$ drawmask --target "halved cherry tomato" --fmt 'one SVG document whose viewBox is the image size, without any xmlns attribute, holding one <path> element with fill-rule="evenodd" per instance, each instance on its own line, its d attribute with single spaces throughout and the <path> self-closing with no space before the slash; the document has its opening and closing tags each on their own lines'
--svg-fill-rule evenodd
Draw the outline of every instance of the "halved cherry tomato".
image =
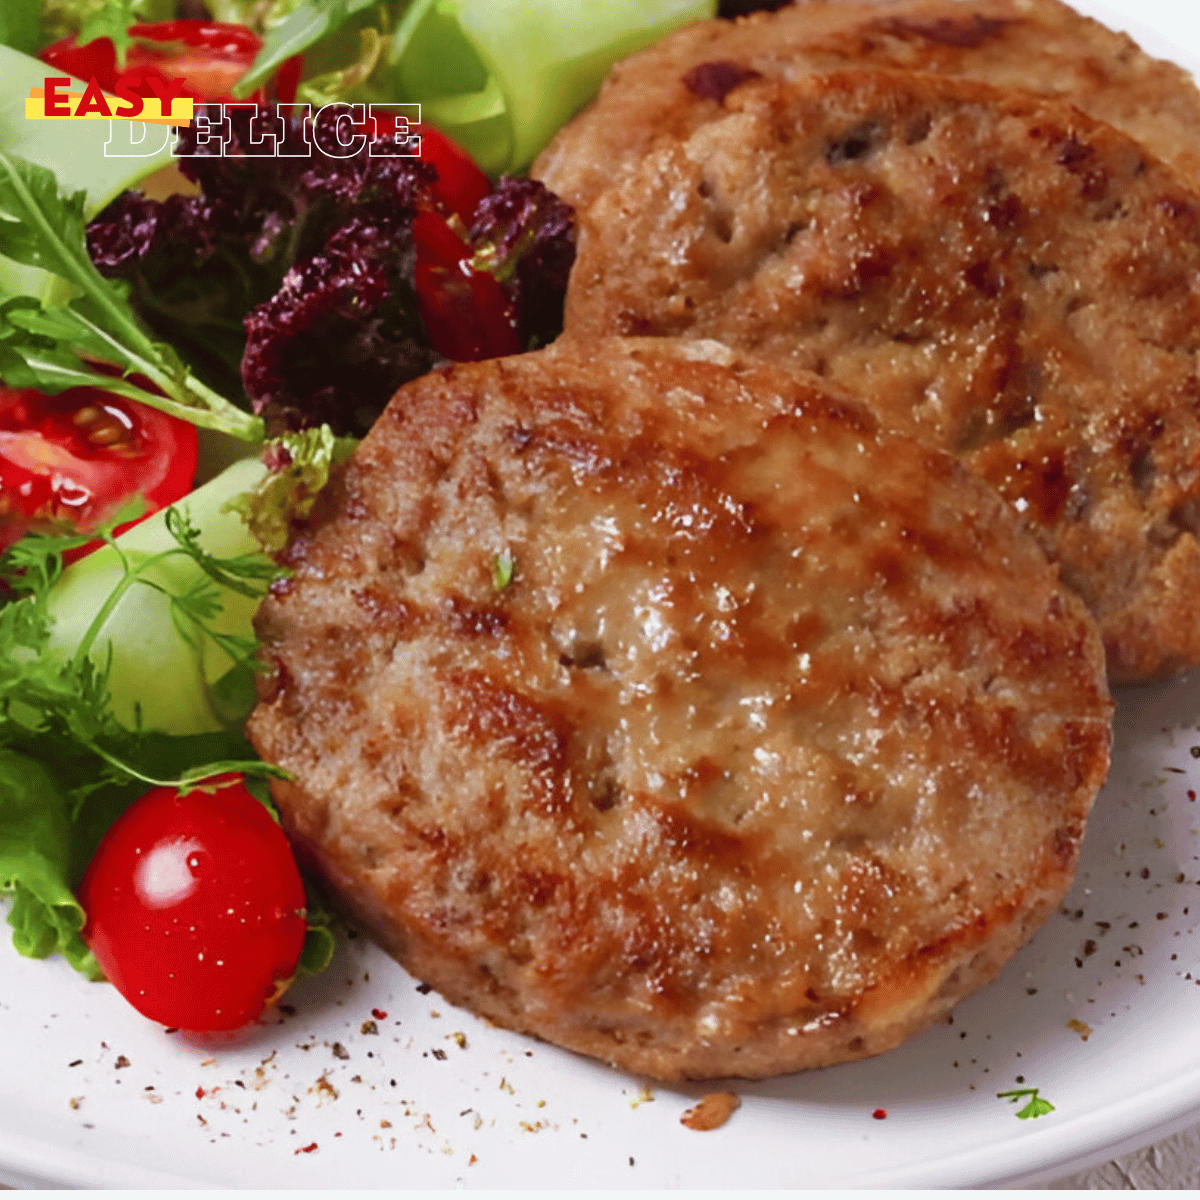
<svg viewBox="0 0 1200 1200">
<path fill-rule="evenodd" d="M 118 78 L 125 77 L 132 90 L 150 99 L 154 94 L 147 80 L 184 79 L 183 95 L 198 100 L 230 100 L 232 88 L 256 58 L 263 43 L 253 31 L 241 25 L 199 20 L 179 20 L 166 22 L 132 25 L 129 31 L 136 41 L 127 53 L 125 67 L 119 67 L 115 47 L 108 37 L 79 46 L 71 36 L 43 49 L 38 56 L 45 62 L 86 82 L 94 76 L 102 89 L 112 93 Z M 299 73 L 299 55 L 285 63 L 279 73 L 280 100 L 293 102 Z M 256 92 L 250 99 L 261 101 L 264 93 Z"/>
<path fill-rule="evenodd" d="M 521 351 L 511 300 L 501 284 L 490 273 L 472 268 L 472 249 L 457 236 L 443 217 L 425 209 L 414 218 L 413 232 L 416 249 L 414 281 L 420 315 L 430 344 L 438 353 L 453 361 L 474 361 L 513 354 Z"/>
<path fill-rule="evenodd" d="M 107 832 L 86 872 L 77 895 L 88 917 L 82 935 L 109 981 L 145 1016 L 169 1026 L 194 1031 L 232 1030 L 251 1022 L 280 995 L 296 971 L 307 929 L 304 887 L 285 836 L 270 814 L 246 789 L 239 777 L 228 777 L 212 792 L 194 791 L 182 797 L 172 788 L 156 788 L 134 803 Z"/>
<path fill-rule="evenodd" d="M 190 491 L 197 464 L 197 434 L 190 423 L 93 387 L 72 388 L 52 397 L 31 389 L 0 388 L 0 550 L 30 532 L 92 531 L 112 517 L 127 499 L 140 494 L 148 507 L 145 516 L 178 500 Z"/>
</svg>

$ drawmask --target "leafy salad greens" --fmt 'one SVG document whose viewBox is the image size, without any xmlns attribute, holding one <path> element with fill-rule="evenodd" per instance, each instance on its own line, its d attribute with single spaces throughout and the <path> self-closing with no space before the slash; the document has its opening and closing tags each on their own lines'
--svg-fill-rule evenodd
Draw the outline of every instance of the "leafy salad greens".
<svg viewBox="0 0 1200 1200">
<path fill-rule="evenodd" d="M 272 4 L 263 19 L 265 39 L 262 51 L 235 91 L 246 96 L 293 54 L 305 53 L 307 68 L 297 98 L 318 105 L 334 100 L 422 103 L 424 116 L 466 149 L 489 175 L 525 168 L 567 119 L 593 96 L 613 62 L 652 43 L 677 26 L 715 15 L 713 0 L 584 0 L 569 5 L 552 0 L 298 0 Z"/>
<path fill-rule="evenodd" d="M 0 611 L 0 889 L 14 895 L 9 917 L 17 950 L 33 957 L 60 950 L 74 967 L 94 977 L 96 966 L 80 937 L 85 915 L 72 894 L 101 836 L 121 812 L 151 785 L 198 786 L 207 778 L 234 771 L 260 783 L 278 771 L 258 760 L 239 730 L 253 694 L 256 642 L 221 619 L 231 600 L 243 600 L 240 629 L 248 630 L 248 615 L 280 569 L 249 545 L 221 558 L 206 548 L 186 509 L 171 509 L 135 530 L 128 548 L 112 539 L 72 571 L 76 579 L 114 574 L 107 587 L 88 589 L 95 611 L 77 601 L 70 610 L 88 622 L 72 643 L 62 645 L 63 622 L 54 618 L 64 551 L 91 541 L 91 535 L 25 537 L 0 558 L 0 584 L 6 593 Z M 28 296 L 0 295 L 0 376 L 8 384 L 55 394 L 73 386 L 96 385 L 256 445 L 262 443 L 262 423 L 195 379 L 170 345 L 151 339 L 131 310 L 123 286 L 102 279 L 84 248 L 84 193 L 61 196 L 53 172 L 0 150 L 0 251 L 11 260 L 52 272 L 74 296 L 57 308 Z M 119 718 L 114 702 L 114 636 L 109 624 L 124 599 L 139 590 L 161 599 L 160 617 L 180 647 L 167 687 L 207 694 L 213 714 L 227 713 L 231 729 L 202 730 L 147 728 L 142 703 L 161 690 L 125 680 L 126 710 Z M 313 896 L 302 969 L 321 969 L 333 952 L 324 906 Z M 272 481 L 268 519 L 287 524 L 286 482 Z M 209 685 L 202 670 L 205 654 L 215 651 L 226 663 L 221 677 Z M 336 439 L 310 438 L 309 455 L 335 453 Z M 249 484 L 263 473 L 250 459 L 233 476 Z M 172 656 L 142 664 L 161 677 Z M 115 377 L 96 368 L 99 361 L 128 372 Z M 243 496 L 239 505 L 254 519 L 254 500 Z M 196 664 L 196 681 L 190 685 L 184 668 Z M 135 543 L 157 538 L 159 545 L 139 550 Z M 107 638 L 105 653 L 97 650 L 102 632 Z"/>
<path fill-rule="evenodd" d="M 207 539 L 189 517 L 191 507 L 205 508 L 197 492 L 185 507 L 157 515 L 118 544 L 114 539 L 72 569 L 65 594 L 60 585 L 63 552 L 92 540 L 92 535 L 25 538 L 8 549 L 0 564 L 0 890 L 13 894 L 9 920 L 17 950 L 36 957 L 60 950 L 74 967 L 93 977 L 98 971 L 80 936 L 85 914 L 72 893 L 103 834 L 120 813 L 151 785 L 195 786 L 215 775 L 238 771 L 267 799 L 262 782 L 277 771 L 258 760 L 239 730 L 252 702 L 256 644 L 249 634 L 249 616 L 279 568 L 260 552 L 238 517 L 227 517 L 241 532 L 241 543 L 220 557 L 209 548 L 221 504 L 209 506 Z M 84 193 L 62 196 L 53 172 L 0 149 L 0 253 L 13 262 L 49 271 L 70 299 L 60 306 L 0 290 L 0 376 L 6 384 L 56 394 L 72 386 L 98 386 L 239 439 L 254 449 L 263 443 L 263 423 L 196 379 L 170 345 L 149 335 L 128 304 L 126 285 L 103 279 L 85 250 Z M 269 479 L 261 515 L 251 489 L 265 474 L 259 463 L 249 458 L 227 472 L 250 523 L 277 530 L 267 541 L 279 544 L 294 500 L 307 504 L 345 443 L 312 430 L 302 445 L 287 452 L 304 467 Z M 333 953 L 328 918 L 318 898 L 311 896 L 303 970 L 321 969 Z M 143 710 L 166 687 L 168 709 L 176 697 L 202 696 L 208 711 L 200 718 Z M 114 673 L 125 637 L 119 632 L 121 615 L 138 622 L 137 670 Z M 168 650 L 158 657 L 139 653 L 156 621 Z M 159 599 L 158 613 L 121 604 L 137 592 Z M 211 683 L 205 666 L 215 657 L 224 669 Z M 230 499 L 227 480 L 216 479 L 219 499 Z M 71 637 L 71 617 L 86 624 Z M 97 363 L 125 373 L 108 374 Z"/>
</svg>

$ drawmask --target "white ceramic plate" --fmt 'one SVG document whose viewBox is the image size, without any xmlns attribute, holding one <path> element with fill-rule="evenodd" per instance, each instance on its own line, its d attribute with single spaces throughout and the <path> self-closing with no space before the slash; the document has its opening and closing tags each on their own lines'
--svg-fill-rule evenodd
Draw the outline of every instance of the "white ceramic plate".
<svg viewBox="0 0 1200 1200">
<path fill-rule="evenodd" d="M 1119 701 L 1114 769 L 1088 830 L 1080 873 L 1067 903 L 992 986 L 960 1006 L 952 1020 L 880 1059 L 756 1084 L 732 1083 L 743 1104 L 722 1130 L 697 1134 L 680 1125 L 680 1114 L 708 1088 L 653 1086 L 543 1044 L 492 1028 L 428 993 L 363 938 L 344 943 L 330 971 L 293 989 L 285 1011 L 236 1040 L 191 1040 L 144 1021 L 107 986 L 86 983 L 59 961 L 24 961 L 0 938 L 0 1043 L 4 1065 L 0 1104 L 0 1182 L 65 1186 L 678 1187 L 970 1186 L 1048 1180 L 1151 1140 L 1200 1117 L 1200 802 L 1188 793 L 1200 791 L 1200 681 L 1199 677 L 1123 693 Z M 1081 6 L 1136 34 L 1148 49 L 1195 67 L 1200 60 L 1200 18 L 1178 16 L 1178 0 Z M 1027 1121 L 996 1094 L 1023 1084 L 1054 1103 L 1055 1112 Z"/>
</svg>

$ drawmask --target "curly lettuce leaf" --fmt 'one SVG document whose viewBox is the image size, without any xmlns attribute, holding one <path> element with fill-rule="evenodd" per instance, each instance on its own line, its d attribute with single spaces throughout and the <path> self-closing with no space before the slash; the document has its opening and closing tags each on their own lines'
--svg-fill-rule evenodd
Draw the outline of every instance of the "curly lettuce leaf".
<svg viewBox="0 0 1200 1200">
<path fill-rule="evenodd" d="M 241 514 L 252 534 L 267 551 L 280 551 L 286 544 L 291 523 L 309 516 L 321 490 L 325 487 L 333 467 L 347 458 L 356 443 L 354 439 L 335 437 L 327 424 L 296 433 L 286 433 L 268 443 L 263 456 L 270 470 L 251 490 L 231 499 L 223 509 Z"/>
</svg>

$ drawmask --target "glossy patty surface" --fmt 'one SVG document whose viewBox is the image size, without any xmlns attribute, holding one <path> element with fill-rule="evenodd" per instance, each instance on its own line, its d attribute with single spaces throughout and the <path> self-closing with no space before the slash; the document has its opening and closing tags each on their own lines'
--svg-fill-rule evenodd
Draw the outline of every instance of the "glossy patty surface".
<svg viewBox="0 0 1200 1200">
<path fill-rule="evenodd" d="M 877 430 L 874 418 L 818 379 L 744 361 L 715 343 L 614 340 L 437 371 L 401 389 L 287 551 L 295 575 L 263 604 L 257 621 L 275 683 L 248 726 L 258 751 L 296 776 L 272 786 L 289 835 L 339 896 L 416 976 L 494 1021 L 656 1077 L 763 1076 L 860 1057 L 893 1047 L 989 978 L 1056 905 L 1070 881 L 1087 813 L 1107 768 L 1110 706 L 1096 628 L 998 497 L 947 455 Z"/>
<path fill-rule="evenodd" d="M 709 337 L 826 375 L 860 395 L 886 422 L 960 456 L 1007 497 L 1099 619 L 1114 679 L 1137 679 L 1200 663 L 1200 547 L 1196 535 L 1200 518 L 1200 198 L 1133 141 L 1060 102 L 917 73 L 866 71 L 785 81 L 745 81 L 684 138 L 660 138 L 641 163 L 580 213 L 579 253 L 568 292 L 566 328 L 575 337 L 622 333 Z"/>
<path fill-rule="evenodd" d="M 1058 96 L 1132 136 L 1191 182 L 1200 182 L 1200 94 L 1187 71 L 1143 52 L 1131 39 L 1055 0 L 801 0 L 774 13 L 759 13 L 736 21 L 714 20 L 689 25 L 614 66 L 597 101 L 559 133 L 535 164 L 533 174 L 578 208 L 585 207 L 626 168 L 637 165 L 658 136 L 681 137 L 720 108 L 724 92 L 750 73 L 789 80 L 846 69 L 878 68 L 922 71 Z"/>
</svg>

